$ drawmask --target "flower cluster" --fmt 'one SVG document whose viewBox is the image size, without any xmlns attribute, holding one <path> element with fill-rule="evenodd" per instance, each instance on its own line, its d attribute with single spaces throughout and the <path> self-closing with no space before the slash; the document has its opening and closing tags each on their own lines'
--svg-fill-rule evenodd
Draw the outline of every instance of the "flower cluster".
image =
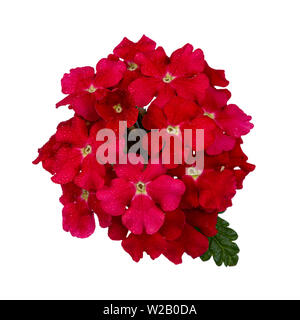
<svg viewBox="0 0 300 320">
<path fill-rule="evenodd" d="M 175 264 L 181 263 L 184 252 L 194 258 L 202 256 L 208 249 L 209 239 L 217 234 L 216 226 L 218 215 L 232 205 L 232 199 L 238 189 L 243 188 L 243 181 L 247 174 L 255 169 L 241 149 L 242 137 L 254 126 L 250 123 L 251 117 L 245 114 L 237 105 L 228 103 L 231 93 L 225 88 L 228 84 L 223 70 L 215 70 L 208 65 L 201 50 L 188 44 L 173 52 L 169 58 L 162 47 L 157 47 L 155 42 L 144 36 L 136 43 L 124 38 L 108 57 L 100 60 L 95 67 L 83 67 L 72 69 L 61 79 L 62 91 L 67 96 L 55 106 L 67 106 L 75 112 L 72 118 L 59 124 L 55 133 L 40 150 L 34 164 L 42 163 L 44 169 L 50 172 L 52 181 L 61 185 L 62 193 L 60 200 L 62 204 L 63 229 L 75 237 L 84 238 L 90 236 L 95 230 L 95 216 L 102 228 L 107 228 L 109 239 L 122 241 L 122 246 L 131 256 L 134 261 L 140 261 L 145 251 L 153 260 L 162 254 Z M 97 157 L 97 150 L 105 142 L 96 138 L 99 130 L 109 128 L 120 135 L 119 121 L 126 121 L 128 133 L 136 128 L 144 128 L 150 136 L 152 129 L 163 129 L 175 139 L 182 139 L 184 129 L 204 129 L 204 167 L 201 171 L 194 165 L 187 164 L 142 162 L 122 164 L 101 163 Z M 189 147 L 193 153 L 198 150 L 194 141 Z M 129 151 L 121 148 L 125 154 Z"/>
</svg>

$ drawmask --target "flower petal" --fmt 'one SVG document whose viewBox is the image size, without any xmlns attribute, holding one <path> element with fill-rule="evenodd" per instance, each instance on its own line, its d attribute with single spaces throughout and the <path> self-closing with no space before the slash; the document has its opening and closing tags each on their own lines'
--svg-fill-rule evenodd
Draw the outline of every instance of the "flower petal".
<svg viewBox="0 0 300 320">
<path fill-rule="evenodd" d="M 144 166 L 140 161 L 138 164 L 130 164 L 132 163 L 124 164 L 118 164 L 114 166 L 114 170 L 119 178 L 123 178 L 130 181 L 137 182 L 140 178 L 141 177 Z"/>
<path fill-rule="evenodd" d="M 94 68 L 87 66 L 88 67 L 83 67 L 75 68 L 70 70 L 70 73 L 65 73 L 61 81 L 62 88 L 62 92 L 65 94 L 71 94 L 80 92 L 88 88 L 92 82 L 94 77 L 95 71 L 94 73 Z"/>
<path fill-rule="evenodd" d="M 198 208 L 199 209 L 186 210 L 184 211 L 186 216 L 187 222 L 191 225 L 195 227 L 199 228 L 201 233 L 208 237 L 212 237 L 216 235 L 217 233 L 216 224 L 217 222 L 218 212 L 216 212 L 208 213 Z"/>
<path fill-rule="evenodd" d="M 213 143 L 206 149 L 207 154 L 212 155 L 216 155 L 221 153 L 224 151 L 228 151 L 232 150 L 236 142 L 236 139 L 225 134 L 220 130 L 217 130 L 215 133 L 215 139 Z"/>
<path fill-rule="evenodd" d="M 70 232 L 72 236 L 80 238 L 85 238 L 90 236 L 94 232 L 95 228 L 95 222 L 94 217 L 92 213 L 88 208 L 84 200 L 76 203 L 70 203 L 65 205 L 62 212 L 63 216 L 63 229 L 68 232 Z"/>
<path fill-rule="evenodd" d="M 112 222 L 108 229 L 108 235 L 111 240 L 113 240 L 117 241 L 125 239 L 128 232 L 128 230 L 122 223 L 121 217 L 119 216 L 114 216 L 116 217 L 112 217 Z"/>
<path fill-rule="evenodd" d="M 206 73 L 210 80 L 211 85 L 214 86 L 226 87 L 229 83 L 229 81 L 225 78 L 225 74 L 224 70 L 217 70 L 210 67 L 209 67 L 207 63 L 206 64 L 204 72 Z"/>
<path fill-rule="evenodd" d="M 226 208 L 232 205 L 231 199 L 235 195 L 236 191 L 236 181 L 233 173 L 229 170 L 226 169 L 220 172 L 212 170 L 208 170 L 203 172 L 203 173 L 199 178 L 197 182 L 199 189 L 199 203 L 201 207 L 208 211 L 215 211 L 222 212 L 226 210 Z"/>
<path fill-rule="evenodd" d="M 74 178 L 78 172 L 80 167 L 82 156 L 80 151 L 76 149 L 73 149 L 69 147 L 63 147 L 58 150 L 55 158 L 55 162 L 54 167 L 55 175 L 51 179 L 54 183 L 63 184 L 71 182 Z"/>
<path fill-rule="evenodd" d="M 124 73 L 126 70 L 126 66 L 124 62 L 120 61 L 111 60 L 107 58 L 103 58 L 105 59 L 102 59 L 98 62 L 96 67 L 97 73 L 95 81 L 95 85 L 98 89 L 98 87 L 102 87 L 107 88 L 112 87 L 118 84 L 122 78 Z"/>
<path fill-rule="evenodd" d="M 113 50 L 114 54 L 123 59 L 127 61 L 133 62 L 134 60 L 135 55 L 139 52 L 145 52 L 152 51 L 156 48 L 156 43 L 152 40 L 144 35 L 143 35 L 139 41 L 135 43 L 128 39 L 128 38 L 124 37 L 120 44 Z"/>
<path fill-rule="evenodd" d="M 190 120 L 195 117 L 200 110 L 199 106 L 198 106 L 193 102 L 180 97 L 175 96 L 177 97 L 174 97 L 167 103 L 163 109 L 165 114 L 167 117 L 169 123 L 173 125 L 176 125 L 182 123 L 182 122 Z"/>
<path fill-rule="evenodd" d="M 130 202 L 135 193 L 135 188 L 133 184 L 123 179 L 116 178 L 118 179 L 113 179 L 110 187 L 105 187 L 101 189 L 97 192 L 97 198 L 101 201 L 101 205 L 104 211 L 105 212 L 114 216 L 122 215 L 125 211 L 125 208 Z"/>
<path fill-rule="evenodd" d="M 143 250 L 144 252 L 143 243 L 143 239 L 131 233 L 127 238 L 122 241 L 122 246 L 125 251 L 130 254 L 130 255 L 135 262 L 138 262 L 143 256 Z"/>
<path fill-rule="evenodd" d="M 156 79 L 152 78 L 148 78 L 142 77 L 143 78 L 139 78 L 131 83 L 128 88 L 130 93 L 132 94 L 133 99 L 135 103 L 138 107 L 142 107 L 148 105 L 156 94 L 159 87 L 160 81 Z"/>
<path fill-rule="evenodd" d="M 167 175 L 162 175 L 157 178 L 149 183 L 146 188 L 147 192 L 154 201 L 160 205 L 163 211 L 172 211 L 178 208 L 181 198 L 185 190 L 185 186 L 183 182 L 178 179 L 174 179 Z"/>
<path fill-rule="evenodd" d="M 160 230 L 160 232 L 166 239 L 167 240 L 174 240 L 180 237 L 182 233 L 185 223 L 185 217 L 184 212 L 179 209 L 174 210 L 176 211 L 167 212 L 165 216 L 165 220 L 163 225 Z"/>
<path fill-rule="evenodd" d="M 190 78 L 182 78 L 184 77 L 175 78 L 170 84 L 176 91 L 177 95 L 189 100 L 195 101 L 201 97 L 204 96 L 205 92 L 209 85 L 208 77 L 204 74 L 198 74 L 197 76 Z"/>
<path fill-rule="evenodd" d="M 85 121 L 79 117 L 76 116 L 66 121 L 60 123 L 57 128 L 57 131 L 55 135 L 56 141 L 63 143 L 67 143 L 70 144 L 75 147 L 83 147 L 87 141 L 88 139 L 88 129 Z"/>
<path fill-rule="evenodd" d="M 191 76 L 198 73 L 203 72 L 205 64 L 204 57 L 202 50 L 198 49 L 193 52 L 193 47 L 191 44 L 187 44 L 179 49 L 173 52 L 170 58 L 171 64 L 170 62 L 169 70 L 172 75 L 179 76 Z"/>
<path fill-rule="evenodd" d="M 204 236 L 204 235 L 188 224 L 186 224 L 183 232 L 182 239 L 182 240 L 184 244 L 185 252 L 189 255 L 194 259 L 201 256 L 202 255 L 208 250 L 209 244 L 208 238 Z"/>
<path fill-rule="evenodd" d="M 238 106 L 231 104 L 224 108 L 224 110 L 220 111 L 217 115 L 215 120 L 218 125 L 224 130 L 225 130 L 228 135 L 238 138 L 242 136 L 247 134 L 255 126 L 249 121 L 253 118 L 245 114 Z"/>
<path fill-rule="evenodd" d="M 160 129 L 165 128 L 168 126 L 168 122 L 166 117 L 162 109 L 157 105 L 156 105 L 154 101 L 149 107 L 146 114 L 144 116 L 142 122 L 143 126 L 148 130 L 155 129 Z"/>
<path fill-rule="evenodd" d="M 163 223 L 164 219 L 164 214 L 161 210 L 157 208 L 152 200 L 148 196 L 142 195 L 137 195 L 132 201 L 129 208 L 122 217 L 122 221 L 125 226 L 134 234 L 142 234 L 144 229 L 147 234 L 153 234 L 159 230 Z"/>
<path fill-rule="evenodd" d="M 144 75 L 151 77 L 155 77 L 161 79 L 162 79 L 166 72 L 167 62 L 168 64 L 169 60 L 163 48 L 159 47 L 154 51 L 146 53 L 140 53 L 136 54 L 135 60 L 140 66 L 141 64 L 141 70 Z"/>
</svg>

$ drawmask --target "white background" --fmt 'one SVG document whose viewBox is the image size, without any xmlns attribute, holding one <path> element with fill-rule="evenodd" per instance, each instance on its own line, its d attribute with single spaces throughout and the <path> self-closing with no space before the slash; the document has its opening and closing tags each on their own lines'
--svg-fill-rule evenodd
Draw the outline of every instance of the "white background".
<svg viewBox="0 0 300 320">
<path fill-rule="evenodd" d="M 1 1 L 0 10 L 1 47 L 0 52 L 1 124 L 0 233 L 0 298 L 35 299 L 276 299 L 300 298 L 299 268 L 300 260 L 299 243 L 300 213 L 299 110 L 300 92 L 299 1 L 252 0 L 248 1 L 153 0 L 149 1 L 62 1 L 11 1 Z M 232 93 L 231 102 L 238 104 L 244 111 L 253 116 L 255 128 L 245 139 L 244 149 L 249 157 L 249 161 L 257 165 L 257 169 L 247 177 L 243 190 L 239 191 L 224 217 L 239 234 L 238 244 L 241 250 L 239 265 L 233 268 L 217 267 L 213 261 L 205 262 L 185 256 L 183 265 L 175 266 L 163 257 L 153 261 L 147 256 L 137 264 L 122 249 L 120 243 L 111 241 L 106 234 L 106 230 L 98 227 L 93 235 L 85 240 L 75 239 L 61 229 L 60 187 L 50 182 L 50 175 L 40 167 L 32 166 L 31 161 L 37 156 L 37 149 L 54 133 L 57 123 L 70 117 L 72 112 L 63 107 L 56 111 L 55 103 L 63 97 L 60 91 L 60 78 L 72 67 L 92 65 L 112 51 L 125 35 L 136 42 L 143 33 L 165 48 L 168 54 L 188 42 L 203 49 L 207 60 L 212 67 L 225 69 Z"/>
</svg>

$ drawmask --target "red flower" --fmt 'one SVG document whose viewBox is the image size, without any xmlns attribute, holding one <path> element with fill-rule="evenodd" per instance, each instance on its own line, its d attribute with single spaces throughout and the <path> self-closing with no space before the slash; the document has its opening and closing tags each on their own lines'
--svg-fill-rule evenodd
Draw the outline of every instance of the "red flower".
<svg viewBox="0 0 300 320">
<path fill-rule="evenodd" d="M 218 231 L 217 232 L 216 225 L 217 221 L 218 213 L 217 211 L 213 212 L 207 212 L 198 208 L 197 209 L 187 210 L 183 211 L 185 212 L 186 219 L 189 224 L 193 226 L 198 228 L 202 234 L 208 237 L 212 237 L 216 235 Z"/>
<path fill-rule="evenodd" d="M 111 223 L 108 229 L 108 235 L 110 239 L 118 241 L 125 239 L 128 232 L 128 230 L 122 223 L 122 221 L 121 216 L 110 216 L 111 218 Z"/>
<path fill-rule="evenodd" d="M 129 40 L 128 38 L 124 37 L 120 44 L 114 49 L 114 54 L 120 58 L 124 59 L 128 65 L 127 69 L 131 71 L 136 70 L 138 67 L 137 63 L 136 65 L 135 57 L 137 53 L 143 53 L 150 52 L 154 50 L 156 46 L 156 43 L 152 40 L 144 35 L 143 35 L 139 41 L 135 43 Z"/>
<path fill-rule="evenodd" d="M 197 182 L 197 185 L 199 189 L 199 202 L 200 206 L 208 211 L 216 211 L 221 212 L 225 211 L 228 207 L 232 205 L 231 199 L 232 199 L 236 192 L 236 181 L 234 176 L 231 171 L 225 169 L 225 170 L 219 172 L 211 170 L 204 171 Z"/>
<path fill-rule="evenodd" d="M 100 203 L 96 198 L 95 192 L 90 192 L 84 189 L 77 187 L 74 183 L 69 183 L 62 186 L 63 194 L 60 198 L 60 202 L 64 205 L 62 213 L 63 215 L 63 228 L 66 232 L 70 232 L 73 236 L 81 238 L 85 238 L 90 236 L 94 232 L 95 228 L 94 212 L 97 214 L 99 220 L 100 226 L 105 227 L 109 226 L 111 223 L 111 216 L 105 214 L 101 209 Z"/>
<path fill-rule="evenodd" d="M 176 264 L 182 263 L 182 256 L 185 252 L 193 258 L 199 257 L 207 251 L 209 243 L 207 237 L 198 231 L 188 223 L 183 223 L 176 238 L 169 239 L 159 232 L 152 235 L 135 235 L 131 233 L 127 238 L 122 241 L 122 245 L 125 251 L 129 253 L 134 261 L 138 262 L 143 256 L 143 252 L 146 252 L 154 260 L 162 254 L 166 256 L 171 261 Z M 176 216 L 175 219 L 179 219 Z"/>
<path fill-rule="evenodd" d="M 60 124 L 57 129 L 55 137 L 56 141 L 62 143 L 61 147 L 56 152 L 53 168 L 54 175 L 51 180 L 56 183 L 63 184 L 73 181 L 80 187 L 88 190 L 93 189 L 95 190 L 101 187 L 104 183 L 105 167 L 98 163 L 96 157 L 96 153 L 98 146 L 102 143 L 96 141 L 96 136 L 99 129 L 104 127 L 104 123 L 100 121 L 95 124 L 89 129 L 85 121 L 80 118 L 75 116 L 69 120 Z"/>
<path fill-rule="evenodd" d="M 182 263 L 182 256 L 184 252 L 185 252 L 193 258 L 197 258 L 204 254 L 207 250 L 209 245 L 208 238 L 206 237 L 189 224 L 185 224 L 182 234 L 179 238 L 173 241 L 167 241 L 167 245 L 164 254 L 169 260 L 176 264 Z"/>
<path fill-rule="evenodd" d="M 38 156 L 33 162 L 33 164 L 37 164 L 41 162 L 44 169 L 51 173 L 51 174 L 55 174 L 54 165 L 55 167 L 55 160 L 57 152 L 61 146 L 63 144 L 61 143 L 56 141 L 55 135 L 53 135 L 49 140 L 49 141 L 45 143 L 45 145 L 38 149 Z"/>
<path fill-rule="evenodd" d="M 243 135 L 247 134 L 253 128 L 253 124 L 249 122 L 253 117 L 246 115 L 237 105 L 230 104 L 218 110 L 214 110 L 204 109 L 204 115 L 205 115 L 211 118 L 215 121 L 219 128 L 226 132 L 226 134 L 232 137 L 237 138 L 241 137 Z"/>
<path fill-rule="evenodd" d="M 237 189 L 242 189 L 243 185 L 243 181 L 247 175 L 255 169 L 255 165 L 251 164 L 247 162 L 248 158 L 244 153 L 241 148 L 242 139 L 239 139 L 234 148 L 229 153 L 229 155 L 228 168 L 232 169 L 237 181 Z"/>
<path fill-rule="evenodd" d="M 184 185 L 180 180 L 176 180 L 165 174 L 166 170 L 161 165 L 149 164 L 144 171 L 142 164 L 134 165 L 129 164 L 125 165 L 115 165 L 115 170 L 118 178 L 112 180 L 111 185 L 98 191 L 97 196 L 100 201 L 104 211 L 108 214 L 115 216 L 122 215 L 122 222 L 129 230 L 135 234 L 140 234 L 145 231 L 148 234 L 153 234 L 159 230 L 163 223 L 164 219 L 164 212 L 174 210 L 178 207 L 181 197 L 184 192 Z"/>
<path fill-rule="evenodd" d="M 96 105 L 96 111 L 103 119 L 107 121 L 106 125 L 107 128 L 118 129 L 119 127 L 119 121 L 127 121 L 127 126 L 130 127 L 136 123 L 138 115 L 138 110 L 135 106 L 132 100 L 127 91 L 122 90 L 118 89 L 115 89 L 110 92 L 107 92 L 104 98 L 101 99 Z"/>
<path fill-rule="evenodd" d="M 142 77 L 132 82 L 129 87 L 129 90 L 133 96 L 136 104 L 140 107 L 144 106 L 150 103 L 154 96 L 157 96 L 156 104 L 161 106 L 169 100 L 175 93 L 180 96 L 187 99 L 194 100 L 203 95 L 209 84 L 207 76 L 203 73 L 205 64 L 202 51 L 198 49 L 193 52 L 193 48 L 190 44 L 186 44 L 185 46 L 173 52 L 170 58 L 167 57 L 162 47 L 157 48 L 155 51 L 147 53 L 137 53 L 136 60 L 141 66 Z"/>
<path fill-rule="evenodd" d="M 123 62 L 112 59 L 101 59 L 97 64 L 96 69 L 97 73 L 95 74 L 94 68 L 90 67 L 86 67 L 71 69 L 70 72 L 65 74 L 61 81 L 62 87 L 62 92 L 69 95 L 55 105 L 58 107 L 65 105 L 70 105 L 73 110 L 79 115 L 90 121 L 94 121 L 100 118 L 99 117 L 95 110 L 96 99 L 102 97 L 104 88 L 109 88 L 118 84 L 122 78 L 126 68 L 125 64 Z"/>
<path fill-rule="evenodd" d="M 186 189 L 181 202 L 181 207 L 187 209 L 195 208 L 199 207 L 208 212 L 216 211 L 219 212 L 223 212 L 228 207 L 232 205 L 231 200 L 235 194 L 237 187 L 237 181 L 234 172 L 228 167 L 228 159 L 223 159 L 224 163 L 219 164 L 217 160 L 213 165 L 213 162 L 206 162 L 204 171 L 201 171 L 194 166 L 182 166 L 176 169 L 172 172 L 179 176 L 186 186 Z M 218 160 L 222 162 L 222 159 Z"/>
<path fill-rule="evenodd" d="M 175 96 L 162 108 L 158 107 L 154 101 L 149 107 L 146 114 L 143 118 L 143 126 L 147 129 L 163 129 L 163 137 L 162 144 L 169 140 L 170 136 L 174 139 L 174 143 L 170 146 L 176 145 L 176 140 L 178 140 L 183 150 L 186 148 L 190 148 L 194 150 L 199 150 L 199 146 L 196 143 L 195 136 L 196 138 L 196 129 L 203 129 L 205 133 L 204 136 L 204 146 L 205 148 L 212 144 L 215 138 L 216 125 L 208 118 L 199 114 L 201 109 L 197 104 L 191 101 Z M 184 129 L 191 129 L 193 139 L 192 141 L 184 140 Z M 170 150 L 172 160 L 174 151 Z"/>
<path fill-rule="evenodd" d="M 144 251 L 153 259 L 155 259 L 161 255 L 165 250 L 166 243 L 163 237 L 158 233 L 151 235 L 136 235 L 132 233 L 126 238 L 122 242 L 122 246 L 125 251 L 129 253 L 134 261 L 138 262 L 143 256 Z"/>
<path fill-rule="evenodd" d="M 206 75 L 207 75 L 210 81 L 211 86 L 215 86 L 226 87 L 229 83 L 229 81 L 225 78 L 225 74 L 224 70 L 218 70 L 211 68 L 205 61 L 205 67 L 204 71 Z"/>
<path fill-rule="evenodd" d="M 130 83 L 136 79 L 141 76 L 140 67 L 139 63 L 135 58 L 136 54 L 142 52 L 149 52 L 154 50 L 157 44 L 152 40 L 143 35 L 139 41 L 136 44 L 125 37 L 121 42 L 114 50 L 114 55 L 124 60 L 127 66 L 127 70 L 125 72 L 122 80 L 119 87 L 127 90 Z"/>
<path fill-rule="evenodd" d="M 181 236 L 186 220 L 184 212 L 178 208 L 179 209 L 173 210 L 175 211 L 168 212 L 165 214 L 165 218 L 164 223 L 159 232 L 165 239 L 170 241 L 178 239 Z"/>
</svg>

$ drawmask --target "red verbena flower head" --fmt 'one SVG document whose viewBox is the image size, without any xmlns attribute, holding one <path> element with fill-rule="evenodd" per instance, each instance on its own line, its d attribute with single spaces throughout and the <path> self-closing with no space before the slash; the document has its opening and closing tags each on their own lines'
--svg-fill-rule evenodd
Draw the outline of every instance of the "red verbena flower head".
<svg viewBox="0 0 300 320">
<path fill-rule="evenodd" d="M 256 167 L 248 162 L 248 158 L 242 150 L 243 136 L 248 134 L 253 127 L 252 118 L 231 101 L 231 96 L 224 70 L 216 69 L 209 66 L 201 49 L 194 49 L 190 43 L 176 50 L 169 56 L 151 39 L 143 35 L 136 43 L 125 37 L 107 57 L 100 60 L 95 67 L 88 66 L 73 68 L 61 78 L 62 93 L 66 95 L 55 107 L 68 106 L 72 113 L 71 118 L 58 124 L 56 131 L 38 151 L 34 164 L 41 163 L 44 169 L 49 172 L 54 183 L 61 185 L 62 223 L 63 229 L 75 237 L 86 238 L 93 234 L 96 227 L 95 214 L 101 228 L 107 228 L 108 237 L 112 240 L 121 242 L 123 248 L 137 263 L 146 252 L 153 260 L 162 255 L 175 264 L 181 263 L 184 253 L 194 259 L 199 257 L 206 262 L 212 255 L 217 264 L 233 265 L 237 263 L 238 246 L 233 242 L 237 235 L 219 215 L 232 205 L 232 200 L 238 190 L 243 188 L 245 177 Z"/>
</svg>

